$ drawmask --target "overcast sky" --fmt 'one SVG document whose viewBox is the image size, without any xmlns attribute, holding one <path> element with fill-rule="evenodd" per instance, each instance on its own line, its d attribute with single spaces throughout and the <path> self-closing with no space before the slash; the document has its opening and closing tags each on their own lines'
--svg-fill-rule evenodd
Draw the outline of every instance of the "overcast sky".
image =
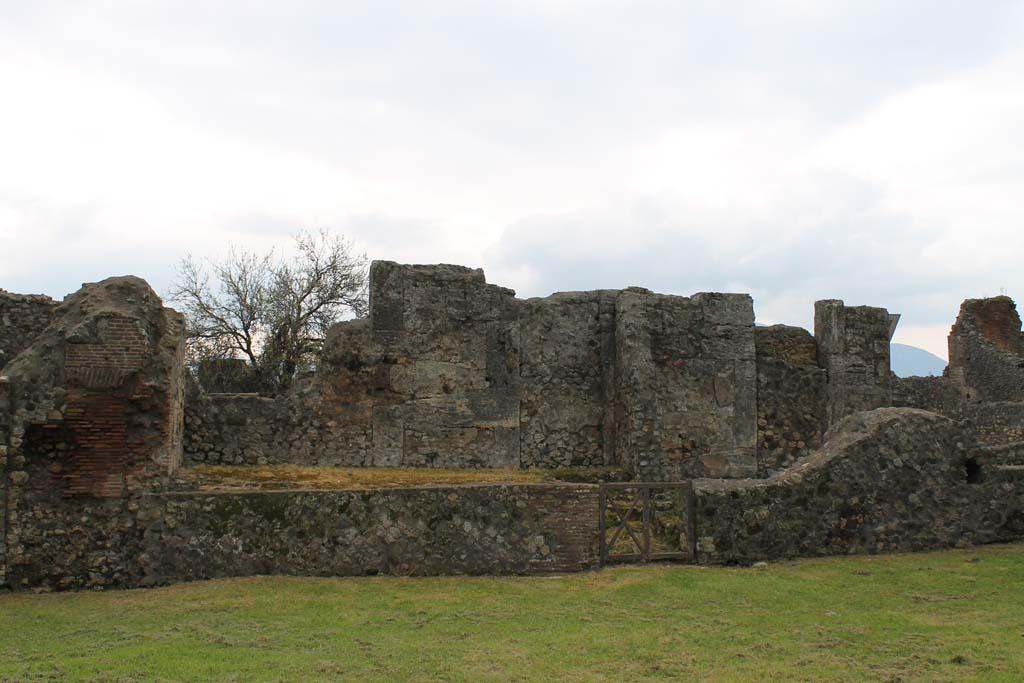
<svg viewBox="0 0 1024 683">
<path fill-rule="evenodd" d="M 326 227 L 351 236 L 371 258 L 484 266 L 489 281 L 512 287 L 524 298 L 560 290 L 643 286 L 663 292 L 748 291 L 754 296 L 758 322 L 811 325 L 814 299 L 884 306 L 904 316 L 896 339 L 945 356 L 945 337 L 962 298 L 1006 293 L 1024 300 L 1024 2 L 869 1 L 649 2 L 565 0 L 244 2 L 0 0 L 0 288 L 62 296 L 85 282 L 127 272 L 140 275 L 164 293 L 180 256 L 222 254 L 231 242 L 261 249 L 284 244 L 297 229 Z"/>
</svg>

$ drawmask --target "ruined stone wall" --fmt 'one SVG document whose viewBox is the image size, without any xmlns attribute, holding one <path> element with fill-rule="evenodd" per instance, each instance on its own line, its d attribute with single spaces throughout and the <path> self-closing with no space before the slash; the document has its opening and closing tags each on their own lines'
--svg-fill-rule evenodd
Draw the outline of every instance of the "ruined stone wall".
<svg viewBox="0 0 1024 683">
<path fill-rule="evenodd" d="M 911 409 L 888 408 L 852 415 L 829 431 L 823 449 L 795 467 L 765 480 L 697 480 L 694 485 L 697 556 L 701 563 L 739 563 L 802 556 L 908 551 L 973 543 L 1004 541 L 1024 537 L 1024 470 L 1006 466 L 1006 455 L 969 445 L 956 422 L 933 413 Z"/>
<path fill-rule="evenodd" d="M 52 321 L 58 303 L 45 295 L 32 295 L 16 294 L 0 289 L 0 370 L 30 344 Z"/>
<path fill-rule="evenodd" d="M 885 309 L 865 306 L 849 307 L 839 300 L 822 300 L 815 303 L 814 335 L 817 342 L 819 365 L 826 370 L 828 379 L 826 390 L 826 421 L 830 426 L 851 413 L 892 405 L 890 358 L 890 339 L 894 325 L 893 318 Z"/>
<path fill-rule="evenodd" d="M 618 412 L 617 451 L 621 464 L 641 479 L 681 479 L 696 476 L 752 476 L 756 471 L 755 443 L 757 430 L 756 367 L 752 299 L 744 294 L 700 294 L 690 297 L 659 295 L 642 290 L 625 290 L 618 296 L 616 314 Z"/>
<path fill-rule="evenodd" d="M 371 268 L 370 327 L 373 345 L 379 356 L 380 390 L 375 394 L 373 411 L 374 463 L 413 466 L 519 466 L 519 317 L 513 291 L 485 283 L 483 271 L 451 266 L 405 266 L 377 261 Z"/>
<path fill-rule="evenodd" d="M 595 566 L 598 559 L 598 488 L 590 484 L 460 486 L 352 491 L 291 491 L 236 493 L 173 493 L 137 495 L 125 500 L 74 499 L 56 507 L 38 500 L 26 509 L 18 528 L 22 550 L 10 568 L 10 585 L 16 589 L 43 588 L 130 587 L 219 577 L 288 574 L 314 576 L 470 574 L 516 574 L 577 571 Z"/>
<path fill-rule="evenodd" d="M 957 383 L 947 376 L 929 377 L 912 377 L 893 378 L 893 395 L 892 406 L 897 407 L 911 407 L 931 411 L 950 417 L 959 417 L 964 407 L 964 401 L 961 389 Z"/>
<path fill-rule="evenodd" d="M 845 306 L 841 301 L 827 300 L 816 303 L 815 336 L 784 326 L 755 329 L 749 296 L 700 293 L 692 297 L 665 296 L 638 289 L 564 293 L 520 302 L 510 290 L 487 284 L 481 271 L 451 266 L 409 266 L 377 261 L 371 270 L 371 311 L 368 320 L 344 322 L 331 330 L 317 374 L 298 383 L 290 394 L 271 401 L 251 396 L 201 395 L 190 402 L 185 448 L 190 462 L 235 464 L 282 463 L 361 466 L 548 467 L 621 464 L 636 477 L 666 479 L 700 476 L 763 476 L 786 467 L 819 447 L 824 428 L 853 412 L 891 405 L 917 407 L 959 417 L 966 397 L 956 378 L 895 378 L 889 370 L 889 342 L 894 320 L 883 308 Z M 1007 346 L 1013 336 L 1001 327 L 976 322 L 1006 308 L 985 302 L 971 306 L 961 329 L 989 329 L 988 334 Z M 997 317 L 1013 328 L 1015 318 L 1008 314 Z M 975 372 L 984 388 L 989 380 Z"/>
<path fill-rule="evenodd" d="M 127 276 L 88 285 L 68 298 L 55 310 L 54 321 L 4 369 L 3 386 L 6 397 L 2 420 L 5 535 L 7 568 L 19 564 L 30 549 L 30 538 L 37 520 L 32 511 L 40 506 L 64 512 L 77 511 L 76 497 L 96 501 L 105 498 L 120 498 L 150 487 L 153 481 L 172 472 L 181 461 L 183 319 L 164 307 L 145 282 Z M 83 520 L 55 534 L 88 533 L 84 513 Z"/>
<path fill-rule="evenodd" d="M 1024 336 L 1021 332 L 1021 322 L 1013 300 L 1005 296 L 984 299 L 969 299 L 964 301 L 949 337 L 949 377 L 960 386 L 965 399 L 973 401 L 1024 401 Z"/>
<path fill-rule="evenodd" d="M 825 407 L 826 371 L 817 365 L 817 346 L 814 338 L 803 328 L 775 325 L 755 328 L 755 337 L 757 360 L 757 394 L 758 416 L 757 459 L 759 476 L 767 476 L 786 467 L 820 447 L 825 426 Z"/>
<path fill-rule="evenodd" d="M 189 464 L 236 465 L 264 465 L 298 461 L 290 451 L 289 442 L 281 436 L 296 430 L 286 423 L 278 401 L 255 394 L 198 394 L 189 398 L 185 405 L 186 440 L 184 447 Z"/>
<path fill-rule="evenodd" d="M 1024 442 L 1024 402 L 1003 401 L 984 403 L 968 403 L 962 413 L 965 425 L 972 438 L 980 444 L 987 446 L 998 446 L 1007 444 Z"/>
<path fill-rule="evenodd" d="M 4 376 L 0 375 L 0 591 L 7 587 L 7 567 L 8 491 L 9 481 L 8 468 L 9 458 L 13 455 L 11 446 L 13 411 L 11 401 L 9 380 Z"/>
<path fill-rule="evenodd" d="M 521 394 L 520 417 L 520 462 L 523 467 L 599 466 L 615 464 L 614 374 L 615 370 L 615 303 L 618 291 L 605 291 L 561 293 L 541 299 L 523 301 L 520 310 L 520 378 Z"/>
<path fill-rule="evenodd" d="M 271 401 L 251 396 L 203 395 L 189 402 L 185 451 L 190 462 L 237 464 L 270 462 L 358 466 L 529 467 L 593 466 L 618 464 L 622 448 L 644 455 L 626 461 L 657 478 L 697 474 L 734 476 L 755 471 L 756 391 L 751 299 L 745 295 L 702 294 L 691 298 L 661 296 L 642 290 L 579 292 L 521 301 L 509 290 L 487 284 L 481 271 L 451 266 L 410 266 L 376 261 L 371 269 L 369 319 L 335 325 L 328 338 L 318 372 L 286 396 Z"/>
</svg>

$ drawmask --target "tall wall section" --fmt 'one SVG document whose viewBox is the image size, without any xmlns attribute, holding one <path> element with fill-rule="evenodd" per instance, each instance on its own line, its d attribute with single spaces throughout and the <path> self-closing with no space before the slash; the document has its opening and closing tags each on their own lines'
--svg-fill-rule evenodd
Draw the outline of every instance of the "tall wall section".
<svg viewBox="0 0 1024 683">
<path fill-rule="evenodd" d="M 617 451 L 621 463 L 642 479 L 678 479 L 696 476 L 752 476 L 756 470 L 755 450 L 757 410 L 755 351 L 752 301 L 748 295 L 724 294 L 700 294 L 690 297 L 658 295 L 639 290 L 625 290 L 618 296 L 616 313 L 618 438 Z"/>
<path fill-rule="evenodd" d="M 1004 296 L 985 299 L 969 299 L 964 301 L 949 337 L 949 376 L 961 389 L 968 401 L 1024 401 L 1024 335 L 1021 331 L 1021 321 L 1012 298 Z"/>
<path fill-rule="evenodd" d="M 826 399 L 827 373 L 817 362 L 817 343 L 812 335 L 801 328 L 782 325 L 755 328 L 757 363 L 758 428 L 757 453 L 758 475 L 765 476 L 783 469 L 820 448 L 826 424 Z"/>
<path fill-rule="evenodd" d="M 410 266 L 378 261 L 371 268 L 369 318 L 336 325 L 328 337 L 319 372 L 286 396 L 270 400 L 250 395 L 198 395 L 187 406 L 186 452 L 191 462 L 238 464 L 272 462 L 342 465 L 465 467 L 544 467 L 626 465 L 639 475 L 667 478 L 691 475 L 745 476 L 756 472 L 757 396 L 752 303 L 747 295 L 703 294 L 690 298 L 659 295 L 640 289 L 560 293 L 543 299 L 516 300 L 513 291 L 485 283 L 483 272 L 455 266 Z"/>
<path fill-rule="evenodd" d="M 0 435 L 5 531 L 5 571 L 31 560 L 41 545 L 31 539 L 39 522 L 50 514 L 69 515 L 85 526 L 94 508 L 121 504 L 117 501 L 152 486 L 153 482 L 172 473 L 181 461 L 183 391 L 182 364 L 184 324 L 180 315 L 163 307 L 158 296 L 142 280 L 125 276 L 85 286 L 55 309 L 53 322 L 4 369 L 0 385 Z M 55 532 L 68 542 L 84 542 L 73 534 L 75 523 Z M 73 553 L 53 559 L 66 565 L 79 556 Z"/>
<path fill-rule="evenodd" d="M 1024 442 L 1024 335 L 1021 331 L 1021 321 L 1013 301 L 1008 297 L 1001 296 L 984 299 L 968 299 L 963 302 L 958 317 L 949 334 L 949 365 L 943 377 L 899 378 L 894 383 L 893 405 L 921 408 L 962 420 L 968 427 L 970 436 L 982 444 L 995 445 Z"/>
<path fill-rule="evenodd" d="M 892 405 L 892 374 L 890 368 L 890 341 L 898 316 L 891 316 L 886 309 L 866 306 L 851 307 L 838 300 L 822 300 L 815 303 L 814 333 L 817 343 L 819 365 L 827 372 L 826 401 L 826 420 L 832 425 L 851 413 Z"/>
<path fill-rule="evenodd" d="M 559 293 L 549 297 L 524 301 L 520 307 L 520 464 L 525 467 L 595 466 L 616 464 L 615 378 L 616 364 L 615 330 L 617 290 Z"/>
</svg>

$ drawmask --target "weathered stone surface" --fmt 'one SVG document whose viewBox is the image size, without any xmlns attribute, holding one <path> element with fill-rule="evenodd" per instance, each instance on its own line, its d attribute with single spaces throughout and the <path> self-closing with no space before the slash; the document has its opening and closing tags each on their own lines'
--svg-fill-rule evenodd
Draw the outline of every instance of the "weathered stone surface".
<svg viewBox="0 0 1024 683">
<path fill-rule="evenodd" d="M 58 303 L 49 297 L 42 295 L 32 295 L 16 294 L 0 289 L 0 370 L 12 360 L 34 340 L 54 319 L 54 313 Z"/>
<path fill-rule="evenodd" d="M 1002 401 L 982 403 L 972 402 L 966 404 L 960 414 L 972 439 L 985 446 L 996 446 L 1024 442 L 1024 402 Z"/>
<path fill-rule="evenodd" d="M 667 522 L 656 530 L 699 561 L 730 563 L 804 555 L 913 549 L 1024 538 L 1024 399 L 992 401 L 990 397 L 1017 397 L 1020 325 L 1011 301 L 966 302 L 950 342 L 958 350 L 948 377 L 894 379 L 887 365 L 892 319 L 883 309 L 818 302 L 815 334 L 782 326 L 755 329 L 750 297 L 730 294 L 659 295 L 638 288 L 569 293 L 519 302 L 510 290 L 487 284 L 481 271 L 450 266 L 405 266 L 382 262 L 372 268 L 370 317 L 332 328 L 316 373 L 297 380 L 288 394 L 271 400 L 252 394 L 191 394 L 187 400 L 185 446 L 190 462 L 233 464 L 291 463 L 360 466 L 540 467 L 622 465 L 633 478 L 660 480 L 773 475 L 766 479 L 700 479 L 674 487 L 686 500 L 654 499 Z M 53 310 L 53 320 L 0 372 L 0 584 L 20 588 L 135 586 L 194 578 L 251 574 L 490 573 L 575 570 L 593 565 L 597 555 L 597 487 L 584 485 L 448 486 L 397 490 L 218 494 L 179 490 L 183 485 L 167 477 L 180 462 L 183 388 L 181 319 L 137 278 L 115 278 L 86 287 Z M 893 403 L 928 408 L 947 416 L 906 408 L 856 412 Z"/>
<path fill-rule="evenodd" d="M 25 526 L 9 577 L 15 588 L 39 587 L 53 589 L 138 586 L 218 577 L 276 574 L 344 576 L 372 574 L 428 575 L 433 574 L 504 574 L 576 571 L 595 566 L 598 558 L 598 486 L 581 484 L 460 486 L 349 491 L 294 491 L 235 493 L 173 493 L 137 496 L 129 500 L 90 501 L 72 500 L 57 508 L 35 501 L 23 510 L 34 522 Z"/>
<path fill-rule="evenodd" d="M 892 403 L 894 407 L 911 407 L 927 410 L 955 418 L 960 415 L 964 402 L 961 387 L 953 380 L 947 376 L 931 377 L 897 377 L 893 378 L 893 394 Z"/>
<path fill-rule="evenodd" d="M 890 341 L 894 327 L 893 318 L 886 309 L 866 306 L 848 307 L 840 300 L 822 300 L 815 303 L 814 335 L 817 342 L 819 365 L 826 370 L 828 378 L 826 416 L 827 424 L 834 424 L 851 413 L 892 405 L 892 374 L 890 368 Z"/>
<path fill-rule="evenodd" d="M 817 345 L 813 336 L 801 328 L 777 325 L 755 328 L 757 363 L 758 428 L 757 457 L 759 475 L 766 476 L 783 469 L 820 447 L 826 419 L 826 371 L 817 365 Z"/>
<path fill-rule="evenodd" d="M 756 365 L 752 302 L 748 295 L 700 294 L 690 298 L 626 290 L 617 298 L 616 323 L 616 374 L 618 409 L 617 453 L 621 463 L 642 479 L 678 479 L 696 476 L 750 476 L 756 472 Z"/>
<path fill-rule="evenodd" d="M 655 295 L 643 290 L 576 292 L 520 302 L 510 290 L 487 284 L 481 271 L 453 266 L 409 266 L 376 261 L 371 269 L 369 319 L 336 325 L 327 341 L 319 370 L 288 395 L 268 402 L 251 397 L 198 397 L 188 405 L 186 452 L 191 462 L 237 464 L 267 462 L 343 465 L 466 467 L 553 467 L 625 464 L 661 479 L 696 474 L 734 476 L 754 473 L 757 401 L 752 304 L 747 295 L 699 294 L 690 299 Z M 645 337 L 639 345 L 624 336 L 628 328 Z M 656 376 L 658 386 L 639 385 Z M 224 417 L 238 415 L 233 425 Z"/>
<path fill-rule="evenodd" d="M 609 465 L 615 462 L 614 374 L 615 370 L 615 303 L 618 291 L 603 291 L 559 293 L 543 299 L 531 299 L 523 302 L 520 313 L 521 353 L 520 462 L 526 467 L 593 466 Z"/>
<path fill-rule="evenodd" d="M 1004 296 L 985 299 L 969 299 L 964 301 L 949 337 L 949 377 L 959 385 L 965 399 L 972 401 L 1024 401 L 1024 335 L 1021 331 L 1021 321 L 1012 298 Z"/>
<path fill-rule="evenodd" d="M 19 563 L 27 549 L 24 543 L 37 518 L 27 515 L 29 509 L 59 509 L 76 506 L 68 498 L 119 498 L 150 487 L 152 482 L 171 473 L 181 460 L 183 384 L 182 377 L 183 321 L 180 315 L 162 307 L 161 301 L 143 280 L 123 276 L 84 286 L 55 309 L 53 321 L 3 371 L 0 407 L 0 442 L 3 446 L 2 469 L 6 490 L 0 490 L 6 517 L 5 553 L 7 566 Z M 5 566 L 0 565 L 0 586 L 4 583 Z"/>
<path fill-rule="evenodd" d="M 936 414 L 908 408 L 888 408 L 851 415 L 830 430 L 822 449 L 794 467 L 765 480 L 701 480 L 695 481 L 697 556 L 703 563 L 732 563 L 800 556 L 903 551 L 1014 539 L 1024 535 L 1024 472 L 1007 467 L 1007 456 L 968 444 L 956 422 Z"/>
</svg>

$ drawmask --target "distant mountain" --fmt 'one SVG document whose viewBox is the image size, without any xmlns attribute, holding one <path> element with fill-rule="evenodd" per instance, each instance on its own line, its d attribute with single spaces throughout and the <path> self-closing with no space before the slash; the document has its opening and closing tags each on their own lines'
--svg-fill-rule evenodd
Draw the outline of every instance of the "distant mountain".
<svg viewBox="0 0 1024 683">
<path fill-rule="evenodd" d="M 891 343 L 891 369 L 898 377 L 916 376 L 941 375 L 947 364 L 943 359 L 923 349 L 905 344 Z"/>
</svg>

